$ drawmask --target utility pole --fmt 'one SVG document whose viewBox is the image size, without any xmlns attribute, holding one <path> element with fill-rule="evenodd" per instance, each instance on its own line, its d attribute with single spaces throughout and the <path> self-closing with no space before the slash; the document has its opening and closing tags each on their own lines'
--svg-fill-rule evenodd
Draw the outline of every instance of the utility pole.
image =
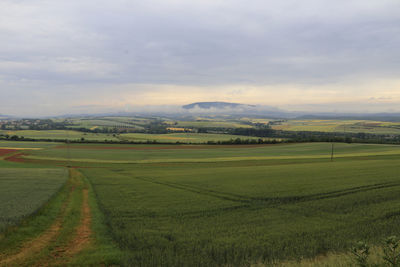
<svg viewBox="0 0 400 267">
<path fill-rule="evenodd" d="M 331 161 L 333 161 L 334 155 L 334 143 L 332 143 L 331 146 Z"/>
<path fill-rule="evenodd" d="M 70 156 L 70 140 L 69 131 L 68 129 L 66 130 L 67 134 L 67 141 L 66 139 L 67 147 L 67 168 L 70 168 L 71 167 Z"/>
</svg>

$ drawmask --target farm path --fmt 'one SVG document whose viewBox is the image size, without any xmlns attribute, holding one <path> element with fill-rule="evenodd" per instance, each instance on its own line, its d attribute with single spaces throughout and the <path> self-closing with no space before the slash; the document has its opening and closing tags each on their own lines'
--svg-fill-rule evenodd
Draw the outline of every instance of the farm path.
<svg viewBox="0 0 400 267">
<path fill-rule="evenodd" d="M 17 252 L 11 255 L 0 255 L 0 266 L 54 266 L 67 265 L 80 252 L 89 246 L 93 235 L 91 228 L 91 224 L 92 218 L 89 203 L 89 192 L 83 181 L 83 177 L 79 171 L 75 169 L 70 169 L 70 177 L 68 183 L 68 197 L 62 205 L 58 216 L 49 228 L 37 237 L 22 244 Z M 71 218 L 73 213 L 79 213 L 79 220 L 78 224 L 74 225 L 72 229 L 64 229 L 71 227 Z M 78 207 L 72 203 L 78 194 L 83 195 Z M 71 235 L 65 234 L 67 231 L 71 232 Z"/>
<path fill-rule="evenodd" d="M 59 215 L 50 227 L 37 237 L 22 244 L 19 249 L 17 253 L 10 255 L 0 255 L 0 266 L 15 265 L 22 262 L 38 253 L 48 246 L 56 237 L 59 233 L 62 227 L 63 222 L 68 212 L 68 205 L 71 201 L 72 196 L 72 192 L 75 190 L 75 186 L 71 185 L 68 190 L 68 196 L 66 200 L 63 204 L 60 211 Z"/>
</svg>

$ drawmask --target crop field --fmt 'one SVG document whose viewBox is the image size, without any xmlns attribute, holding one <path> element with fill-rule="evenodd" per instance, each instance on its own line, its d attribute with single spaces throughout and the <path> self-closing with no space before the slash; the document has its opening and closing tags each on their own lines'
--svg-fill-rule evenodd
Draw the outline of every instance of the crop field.
<svg viewBox="0 0 400 267">
<path fill-rule="evenodd" d="M 196 128 L 201 127 L 226 128 L 251 128 L 252 126 L 245 123 L 246 122 L 240 121 L 227 121 L 209 120 L 206 120 L 202 121 L 177 121 L 176 127 L 194 127 Z"/>
<path fill-rule="evenodd" d="M 154 140 L 160 142 L 168 142 L 172 143 L 181 142 L 198 144 L 199 143 L 205 143 L 208 141 L 228 141 L 232 139 L 236 139 L 238 138 L 243 139 L 258 140 L 260 137 L 253 137 L 237 135 L 221 134 L 194 133 L 181 133 L 159 134 L 150 134 L 130 133 L 125 134 L 120 134 L 119 137 L 121 140 L 134 141 L 152 141 Z M 266 137 L 261 139 L 267 139 Z"/>
<path fill-rule="evenodd" d="M 0 141 L 0 149 L 4 148 L 13 149 L 23 150 L 24 149 L 37 149 L 50 148 L 60 144 L 59 143 L 39 142 L 27 142 L 9 141 Z"/>
<path fill-rule="evenodd" d="M 363 133 L 380 134 L 400 134 L 400 124 L 393 122 L 365 121 L 367 120 L 289 120 L 273 125 L 272 128 L 277 130 L 296 131 L 308 131 L 331 132 Z"/>
<path fill-rule="evenodd" d="M 92 182 L 115 237 L 123 248 L 132 251 L 125 264 L 151 266 L 167 265 L 172 266 L 196 266 L 243 265 L 249 262 L 271 262 L 287 258 L 311 257 L 332 250 L 341 250 L 359 239 L 379 240 L 383 236 L 399 232 L 398 211 L 400 207 L 398 170 L 392 168 L 393 161 L 382 166 L 389 169 L 383 173 L 376 171 L 381 162 L 370 161 L 368 165 L 364 162 L 328 163 L 316 163 L 311 169 L 308 163 L 296 164 L 285 170 L 279 164 L 272 166 L 237 166 L 233 164 L 221 166 L 201 166 L 141 167 L 105 171 L 85 168 L 84 173 Z"/>
<path fill-rule="evenodd" d="M 67 177 L 65 169 L 13 168 L 0 168 L 0 232 L 2 232 L 5 228 L 16 224 L 23 218 L 37 211 L 52 195 L 56 193 L 66 180 Z"/>
<path fill-rule="evenodd" d="M 174 143 L 179 142 L 199 144 L 200 143 L 206 143 L 209 141 L 227 141 L 239 138 L 243 139 L 258 140 L 260 137 L 253 137 L 237 135 L 219 134 L 193 133 L 180 133 L 158 134 L 136 133 L 123 133 L 119 134 L 97 133 L 88 133 L 71 130 L 43 130 L 39 131 L 31 130 L 18 130 L 14 131 L 6 130 L 0 131 L 0 134 L 3 134 L 11 136 L 15 135 L 34 139 L 73 140 L 78 141 L 83 139 L 89 141 L 130 141 L 141 142 L 154 141 L 166 143 Z M 267 139 L 266 137 L 261 139 Z"/>
<path fill-rule="evenodd" d="M 346 253 L 355 242 L 363 239 L 378 247 L 383 237 L 400 234 L 400 145 L 334 144 L 334 159 L 331 161 L 331 143 L 303 143 L 299 144 L 258 145 L 147 145 L 99 144 L 70 144 L 42 145 L 41 149 L 25 150 L 13 164 L 22 166 L 40 164 L 51 166 L 71 166 L 69 180 L 79 191 L 70 194 L 89 194 L 90 214 L 75 212 L 65 224 L 79 228 L 79 213 L 82 225 L 91 218 L 91 238 L 80 253 L 65 257 L 76 263 L 89 262 L 96 265 L 106 263 L 127 266 L 237 266 L 281 264 L 302 259 L 318 257 L 327 253 Z M 85 206 L 85 197 L 72 197 L 77 208 Z M 20 170 L 15 168 L 2 168 L 0 163 L 0 171 Z M 6 195 L 6 199 L 18 199 L 18 195 Z M 60 240 L 70 240 L 60 232 Z M 52 252 L 51 245 L 45 254 Z M 343 260 L 343 266 L 350 264 Z M 72 233 L 69 238 L 75 240 Z"/>
<path fill-rule="evenodd" d="M 14 131 L 4 130 L 0 132 L 2 134 L 12 136 L 14 135 L 21 136 L 25 138 L 40 139 L 67 140 L 65 139 L 74 140 L 80 140 L 83 138 L 86 140 L 92 140 L 103 141 L 105 140 L 116 141 L 120 140 L 111 134 L 93 133 L 88 133 L 70 130 L 46 130 L 42 131 L 30 130 L 18 130 Z"/>
<path fill-rule="evenodd" d="M 261 160 L 291 160 L 310 159 L 319 160 L 330 159 L 331 155 L 331 145 L 326 143 L 319 143 L 315 144 L 292 144 L 270 145 L 216 145 L 212 146 L 202 145 L 109 145 L 87 144 L 73 144 L 68 146 L 64 145 L 52 148 L 32 151 L 25 158 L 29 159 L 50 160 L 57 160 L 64 161 L 68 159 L 73 162 L 112 163 L 182 163 L 186 162 L 201 163 L 225 162 L 236 161 L 234 162 Z M 395 156 L 400 155 L 400 147 L 395 145 L 345 144 L 335 144 L 334 154 L 336 158 L 340 158 L 368 156 Z"/>
<path fill-rule="evenodd" d="M 113 127 L 122 127 L 138 129 L 143 129 L 143 125 L 147 122 L 149 121 L 146 120 L 144 121 L 132 118 L 132 119 L 125 117 L 102 117 L 98 118 L 92 118 L 70 119 L 70 120 L 73 124 L 74 125 L 68 127 L 75 128 L 84 128 L 91 129 Z"/>
</svg>

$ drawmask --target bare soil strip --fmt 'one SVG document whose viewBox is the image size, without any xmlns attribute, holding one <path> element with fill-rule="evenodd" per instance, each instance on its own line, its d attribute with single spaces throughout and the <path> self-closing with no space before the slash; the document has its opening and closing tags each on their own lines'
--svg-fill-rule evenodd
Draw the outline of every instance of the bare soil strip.
<svg viewBox="0 0 400 267">
<path fill-rule="evenodd" d="M 21 157 L 25 154 L 21 153 L 17 153 L 19 154 L 16 154 L 6 157 L 4 160 L 12 162 L 26 162 L 26 160 Z"/>
<path fill-rule="evenodd" d="M 18 151 L 14 149 L 0 149 L 0 157 L 3 156 L 4 156 L 11 153 Z"/>
</svg>

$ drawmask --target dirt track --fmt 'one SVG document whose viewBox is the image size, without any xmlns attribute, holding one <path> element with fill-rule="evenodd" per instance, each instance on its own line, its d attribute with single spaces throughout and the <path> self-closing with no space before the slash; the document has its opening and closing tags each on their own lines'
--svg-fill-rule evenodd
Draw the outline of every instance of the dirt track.
<svg viewBox="0 0 400 267">
<path fill-rule="evenodd" d="M 74 236 L 65 246 L 59 247 L 52 252 L 45 262 L 41 262 L 36 265 L 39 266 L 53 266 L 62 265 L 67 263 L 77 254 L 89 246 L 92 237 L 91 222 L 92 219 L 88 199 L 88 192 L 87 188 L 82 190 L 83 196 L 83 201 L 81 207 L 81 219 L 79 225 L 76 227 Z"/>
<path fill-rule="evenodd" d="M 71 183 L 67 199 L 63 204 L 58 216 L 49 228 L 37 237 L 21 244 L 19 249 L 14 254 L 0 255 L 0 266 L 56 266 L 66 264 L 72 260 L 74 256 L 89 246 L 92 238 L 91 222 L 92 220 L 88 197 L 88 189 L 83 187 L 83 183 L 82 178 L 77 170 L 70 170 L 70 178 L 69 182 Z M 72 200 L 72 193 L 76 190 L 82 191 L 82 202 L 80 206 L 80 219 L 79 224 L 75 226 L 74 233 L 71 239 L 64 245 L 60 247 L 52 248 L 52 244 L 56 241 L 62 231 L 64 226 L 68 221 L 68 212 L 71 212 L 68 207 Z M 44 251 L 43 256 L 39 254 Z M 35 259 L 39 256 L 39 259 Z"/>
<path fill-rule="evenodd" d="M 22 265 L 24 261 L 30 258 L 42 250 L 50 244 L 56 237 L 60 231 L 67 212 L 67 207 L 71 200 L 73 188 L 71 188 L 68 195 L 67 200 L 63 203 L 62 207 L 58 216 L 51 226 L 40 235 L 37 237 L 22 244 L 18 252 L 14 254 L 5 256 L 0 256 L 0 266 L 15 265 L 19 263 Z"/>
</svg>

